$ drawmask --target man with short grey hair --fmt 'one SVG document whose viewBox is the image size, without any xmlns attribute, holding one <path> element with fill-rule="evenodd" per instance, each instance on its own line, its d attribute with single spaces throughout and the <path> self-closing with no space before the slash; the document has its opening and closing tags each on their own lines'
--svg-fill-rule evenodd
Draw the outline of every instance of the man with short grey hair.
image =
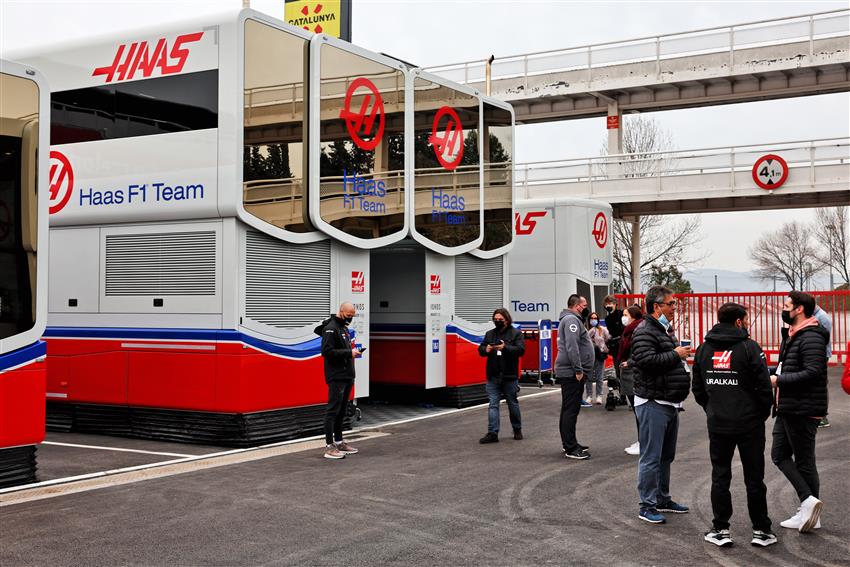
<svg viewBox="0 0 850 567">
<path fill-rule="evenodd" d="M 690 390 L 690 379 L 685 360 L 690 354 L 690 347 L 679 346 L 670 329 L 675 315 L 677 302 L 672 296 L 672 290 L 662 286 L 652 286 L 645 296 L 647 318 L 634 331 L 631 353 L 634 371 L 635 412 L 639 423 L 640 455 L 638 477 L 638 490 L 640 498 L 639 519 L 655 524 L 665 523 L 667 519 L 659 512 L 688 513 L 689 507 L 674 502 L 669 494 L 670 467 L 675 455 L 678 430 L 678 413 Z"/>
<path fill-rule="evenodd" d="M 584 323 L 589 314 L 587 299 L 573 293 L 568 299 L 567 309 L 558 326 L 558 352 L 555 363 L 555 376 L 561 383 L 562 402 L 559 426 L 565 457 L 580 460 L 589 459 L 588 447 L 579 444 L 576 438 L 576 424 L 586 375 L 592 370 L 595 357 L 593 347 Z"/>
</svg>

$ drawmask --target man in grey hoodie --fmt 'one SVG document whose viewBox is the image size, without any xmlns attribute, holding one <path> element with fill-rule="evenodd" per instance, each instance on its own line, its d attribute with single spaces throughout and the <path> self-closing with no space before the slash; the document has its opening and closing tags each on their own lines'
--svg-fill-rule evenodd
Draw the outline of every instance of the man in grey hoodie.
<svg viewBox="0 0 850 567">
<path fill-rule="evenodd" d="M 559 426 L 565 457 L 582 460 L 590 458 L 588 447 L 579 444 L 576 438 L 576 428 L 577 418 L 580 411 L 580 402 L 587 373 L 591 372 L 594 361 L 594 350 L 584 323 L 589 313 L 587 298 L 574 294 L 568 298 L 567 310 L 558 327 L 558 352 L 555 364 L 555 376 L 561 382 L 562 402 Z"/>
</svg>

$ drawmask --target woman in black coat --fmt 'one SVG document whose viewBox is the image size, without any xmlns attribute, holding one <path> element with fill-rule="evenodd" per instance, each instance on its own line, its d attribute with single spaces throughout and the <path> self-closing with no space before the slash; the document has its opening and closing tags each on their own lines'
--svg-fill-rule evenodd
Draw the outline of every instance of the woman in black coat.
<svg viewBox="0 0 850 567">
<path fill-rule="evenodd" d="M 479 442 L 484 443 L 498 442 L 498 435 L 500 424 L 499 406 L 501 397 L 505 398 L 508 406 L 510 419 L 514 434 L 514 439 L 518 440 L 522 439 L 521 416 L 517 396 L 518 391 L 519 361 L 525 351 L 524 339 L 521 331 L 512 325 L 512 317 L 506 309 L 500 308 L 495 310 L 492 317 L 495 328 L 488 331 L 478 349 L 480 356 L 487 358 L 486 367 L 486 375 L 487 381 L 485 386 L 489 401 L 488 418 L 488 432 Z"/>
</svg>

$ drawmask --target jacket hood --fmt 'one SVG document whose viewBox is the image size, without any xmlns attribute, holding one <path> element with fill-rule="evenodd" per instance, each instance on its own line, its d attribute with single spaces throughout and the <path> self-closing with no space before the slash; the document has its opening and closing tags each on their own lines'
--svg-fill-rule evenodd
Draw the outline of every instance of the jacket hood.
<svg viewBox="0 0 850 567">
<path fill-rule="evenodd" d="M 314 333 L 319 336 L 323 336 L 322 335 L 326 326 L 334 319 L 335 315 L 331 314 L 328 318 L 323 321 L 317 326 L 314 329 Z"/>
<path fill-rule="evenodd" d="M 721 345 L 733 345 L 741 342 L 745 340 L 749 337 L 749 333 L 745 329 L 737 328 L 734 324 L 726 323 L 718 323 L 705 335 L 705 340 Z"/>
<path fill-rule="evenodd" d="M 821 334 L 825 339 L 828 344 L 830 340 L 830 332 L 825 329 L 824 327 L 819 324 L 816 325 L 806 326 L 798 329 L 794 334 L 794 336 L 802 335 L 807 332 L 813 332 Z"/>
</svg>

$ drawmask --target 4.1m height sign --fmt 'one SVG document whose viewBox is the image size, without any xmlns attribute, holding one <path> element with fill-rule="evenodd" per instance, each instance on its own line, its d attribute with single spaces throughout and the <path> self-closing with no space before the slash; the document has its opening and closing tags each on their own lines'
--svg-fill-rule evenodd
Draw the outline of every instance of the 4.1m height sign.
<svg viewBox="0 0 850 567">
<path fill-rule="evenodd" d="M 767 190 L 772 190 L 776 189 L 784 184 L 788 177 L 789 172 L 787 162 L 781 157 L 774 154 L 769 154 L 759 158 L 755 163 L 752 170 L 752 176 L 755 183 L 761 188 Z"/>
</svg>

